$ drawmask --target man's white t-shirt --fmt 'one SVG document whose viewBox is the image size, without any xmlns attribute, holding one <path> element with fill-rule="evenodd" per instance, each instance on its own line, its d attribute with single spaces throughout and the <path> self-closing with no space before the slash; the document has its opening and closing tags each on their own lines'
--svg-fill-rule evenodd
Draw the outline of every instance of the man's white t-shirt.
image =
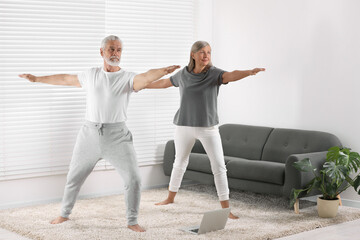
<svg viewBox="0 0 360 240">
<path fill-rule="evenodd" d="M 124 122 L 127 118 L 126 114 L 130 96 L 133 91 L 133 80 L 136 74 L 136 73 L 125 71 L 121 69 L 116 72 L 108 72 L 104 71 L 103 67 L 95 67 L 78 74 L 79 81 L 83 89 L 87 91 L 86 114 L 85 119 L 92 122 L 103 123 L 109 123 Z"/>
</svg>

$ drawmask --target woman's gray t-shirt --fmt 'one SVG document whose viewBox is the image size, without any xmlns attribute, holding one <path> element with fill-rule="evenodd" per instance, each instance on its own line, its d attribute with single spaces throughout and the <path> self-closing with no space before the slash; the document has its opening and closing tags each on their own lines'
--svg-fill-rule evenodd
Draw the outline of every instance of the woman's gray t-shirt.
<svg viewBox="0 0 360 240">
<path fill-rule="evenodd" d="M 180 107 L 174 118 L 174 124 L 180 126 L 204 127 L 208 127 L 216 125 L 219 123 L 217 111 L 217 98 L 220 86 L 222 83 L 222 76 L 225 71 L 212 66 L 206 72 L 197 74 L 188 71 L 187 67 L 184 68 L 171 77 L 170 78 L 171 83 L 176 87 L 179 87 L 180 93 Z"/>
</svg>

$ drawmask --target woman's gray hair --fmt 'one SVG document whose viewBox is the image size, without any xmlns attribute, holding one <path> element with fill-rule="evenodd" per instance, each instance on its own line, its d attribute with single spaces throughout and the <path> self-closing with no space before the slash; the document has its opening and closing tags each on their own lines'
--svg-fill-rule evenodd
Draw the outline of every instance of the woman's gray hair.
<svg viewBox="0 0 360 240">
<path fill-rule="evenodd" d="M 112 35 L 110 35 L 106 37 L 102 40 L 101 44 L 101 48 L 104 50 L 108 41 L 116 41 L 114 40 L 120 41 L 120 42 L 123 46 L 123 44 L 121 40 L 118 36 Z"/>
<path fill-rule="evenodd" d="M 191 72 L 195 67 L 195 60 L 192 58 L 191 53 L 195 53 L 199 51 L 203 48 L 211 45 L 208 42 L 204 41 L 196 41 L 192 46 L 191 48 L 189 64 L 188 65 L 188 71 Z M 211 60 L 208 64 L 206 69 L 207 69 L 212 66 Z"/>
</svg>

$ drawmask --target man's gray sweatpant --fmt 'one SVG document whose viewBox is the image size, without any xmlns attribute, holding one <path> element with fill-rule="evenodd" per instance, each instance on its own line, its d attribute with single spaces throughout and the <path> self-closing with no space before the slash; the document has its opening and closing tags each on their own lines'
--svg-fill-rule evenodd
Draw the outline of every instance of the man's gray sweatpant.
<svg viewBox="0 0 360 240">
<path fill-rule="evenodd" d="M 127 209 L 127 217 L 128 225 L 133 225 L 137 224 L 137 219 L 140 200 L 140 194 L 141 182 L 138 169 L 137 162 L 132 140 L 132 135 L 124 123 L 126 122 L 101 124 L 87 121 L 80 130 L 74 149 L 66 184 L 63 198 L 61 216 L 66 218 L 70 215 L 80 189 L 86 178 L 92 171 L 97 162 L 101 159 L 105 159 L 112 164 L 122 177 L 125 187 L 125 198 Z"/>
</svg>

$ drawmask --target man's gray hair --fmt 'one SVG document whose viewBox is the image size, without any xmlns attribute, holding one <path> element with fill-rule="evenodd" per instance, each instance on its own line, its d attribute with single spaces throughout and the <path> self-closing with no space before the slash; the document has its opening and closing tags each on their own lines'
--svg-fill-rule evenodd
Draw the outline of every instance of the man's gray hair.
<svg viewBox="0 0 360 240">
<path fill-rule="evenodd" d="M 195 67 L 195 60 L 192 58 L 191 53 L 195 53 L 199 51 L 203 48 L 211 45 L 208 42 L 204 41 L 196 41 L 192 46 L 191 48 L 189 64 L 188 65 L 188 71 L 191 72 Z M 211 67 L 212 65 L 211 60 L 207 66 L 207 67 Z"/>
<path fill-rule="evenodd" d="M 121 44 L 123 44 L 121 40 L 118 36 L 112 35 L 110 35 L 106 37 L 102 40 L 101 44 L 101 48 L 104 50 L 108 41 L 112 41 L 116 40 L 121 42 Z"/>
</svg>

